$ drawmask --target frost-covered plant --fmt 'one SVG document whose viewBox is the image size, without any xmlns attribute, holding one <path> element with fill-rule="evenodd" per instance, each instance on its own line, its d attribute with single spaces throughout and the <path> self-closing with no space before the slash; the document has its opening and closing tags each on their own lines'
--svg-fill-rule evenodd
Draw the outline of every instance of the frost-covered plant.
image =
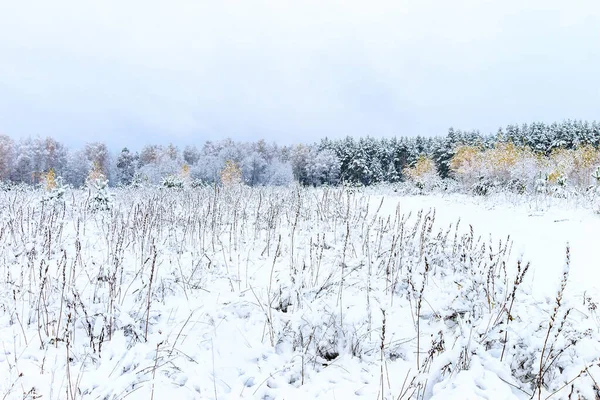
<svg viewBox="0 0 600 400">
<path fill-rule="evenodd" d="M 52 185 L 47 185 L 46 193 L 42 201 L 57 201 L 63 199 L 66 192 L 67 187 L 68 186 L 64 185 L 62 177 L 58 177 L 56 178 L 52 177 Z"/>
<path fill-rule="evenodd" d="M 112 197 L 109 191 L 108 184 L 108 180 L 102 178 L 98 178 L 92 181 L 88 181 L 88 187 L 91 193 L 90 202 L 90 208 L 94 211 L 106 211 L 111 209 L 112 201 Z"/>
<path fill-rule="evenodd" d="M 567 185 L 567 178 L 562 172 L 558 171 L 554 171 L 546 176 L 546 192 L 554 197 L 565 198 L 568 196 Z"/>
<path fill-rule="evenodd" d="M 293 171 L 290 163 L 285 163 L 275 160 L 266 167 L 264 175 L 264 183 L 269 186 L 286 186 L 291 185 L 294 181 Z"/>
<path fill-rule="evenodd" d="M 195 189 L 210 186 L 208 183 L 200 179 L 191 179 L 189 184 L 191 188 Z"/>
<path fill-rule="evenodd" d="M 550 172 L 552 173 L 546 175 L 546 179 L 549 184 L 561 186 L 565 186 L 566 184 L 567 179 L 565 175 L 560 171 L 557 170 L 557 171 Z"/>
<path fill-rule="evenodd" d="M 472 187 L 472 193 L 478 196 L 485 196 L 489 194 L 493 191 L 496 186 L 494 182 L 491 179 L 483 177 L 480 177 L 478 182 L 476 182 Z"/>
<path fill-rule="evenodd" d="M 536 193 L 540 194 L 544 194 L 548 192 L 548 187 L 547 183 L 548 183 L 547 179 L 539 178 L 535 181 L 534 187 Z"/>
<path fill-rule="evenodd" d="M 575 189 L 583 189 L 587 187 L 592 183 L 590 181 L 593 174 L 593 167 L 599 161 L 600 155 L 597 149 L 592 146 L 587 145 L 572 149 L 558 148 L 554 149 L 548 157 L 540 157 L 539 170 L 547 175 L 550 184 L 562 184 L 558 180 L 562 177 L 566 182 L 568 181 L 571 187 Z"/>
<path fill-rule="evenodd" d="M 142 173 L 137 172 L 133 175 L 131 183 L 131 187 L 136 188 L 140 188 L 150 185 L 148 177 L 142 174 Z"/>
<path fill-rule="evenodd" d="M 456 148 L 450 163 L 450 169 L 456 178 L 467 185 L 471 184 L 480 176 L 483 159 L 483 155 L 481 149 L 475 146 L 460 146 Z"/>
<path fill-rule="evenodd" d="M 161 183 L 163 187 L 171 189 L 182 189 L 184 186 L 184 182 L 182 178 L 178 176 L 174 175 L 169 175 L 163 178 Z"/>
<path fill-rule="evenodd" d="M 509 191 L 517 194 L 521 195 L 525 194 L 527 190 L 527 186 L 525 182 L 521 179 L 514 178 L 507 182 L 506 187 Z"/>
<path fill-rule="evenodd" d="M 408 167 L 403 170 L 403 174 L 416 186 L 420 193 L 434 189 L 438 187 L 440 182 L 440 179 L 437 173 L 434 161 L 430 158 L 424 155 L 420 155 L 412 167 Z"/>
<path fill-rule="evenodd" d="M 526 149 L 518 147 L 511 142 L 500 142 L 495 145 L 495 147 L 486 151 L 484 155 L 484 166 L 487 170 L 489 175 L 495 180 L 506 182 L 513 176 L 512 170 L 518 163 L 520 159 L 526 156 Z"/>
<path fill-rule="evenodd" d="M 106 211 L 111 209 L 112 201 L 112 197 L 109 191 L 108 184 L 109 182 L 102 172 L 98 163 L 94 163 L 86 181 L 86 184 L 90 193 L 90 197 L 89 206 L 92 211 Z"/>
<path fill-rule="evenodd" d="M 534 176 L 539 172 L 538 159 L 532 151 L 526 147 L 518 146 L 510 142 L 497 142 L 493 148 L 485 149 L 475 146 L 460 146 L 456 148 L 455 153 L 450 163 L 450 167 L 455 178 L 476 194 L 481 195 L 489 194 L 493 190 L 500 190 L 505 189 L 522 193 L 529 187 L 533 185 Z"/>
<path fill-rule="evenodd" d="M 572 171 L 568 178 L 578 188 L 583 188 L 588 186 L 592 183 L 590 179 L 595 165 L 600 161 L 600 151 L 593 146 L 590 145 L 578 146 L 575 150 L 572 150 Z"/>
</svg>

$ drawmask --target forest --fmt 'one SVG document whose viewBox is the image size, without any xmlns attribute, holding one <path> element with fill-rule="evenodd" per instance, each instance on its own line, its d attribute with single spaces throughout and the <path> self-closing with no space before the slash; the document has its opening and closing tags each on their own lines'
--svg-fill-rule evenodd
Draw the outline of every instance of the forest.
<svg viewBox="0 0 600 400">
<path fill-rule="evenodd" d="M 493 133 L 482 133 L 477 130 L 466 131 L 450 128 L 446 134 L 432 137 L 404 136 L 389 138 L 364 137 L 360 138 L 324 139 L 317 143 L 282 146 L 262 140 L 253 143 L 239 142 L 227 139 L 179 148 L 172 144 L 164 145 L 149 144 L 134 152 L 126 148 L 115 152 L 100 141 L 87 143 L 82 149 L 72 149 L 52 138 L 31 137 L 15 140 L 6 135 L 0 135 L 0 179 L 6 187 L 16 184 L 47 185 L 49 179 L 54 184 L 82 187 L 89 178 L 103 176 L 109 186 L 150 185 L 180 186 L 185 185 L 210 185 L 228 180 L 238 180 L 249 186 L 284 186 L 296 182 L 305 186 L 334 186 L 339 184 L 365 186 L 382 183 L 413 182 L 420 190 L 457 184 L 477 194 L 484 194 L 492 188 L 500 187 L 521 192 L 559 188 L 567 186 L 585 190 L 600 180 L 599 162 L 600 122 L 566 120 L 549 124 L 540 122 L 518 125 L 508 125 Z"/>
</svg>

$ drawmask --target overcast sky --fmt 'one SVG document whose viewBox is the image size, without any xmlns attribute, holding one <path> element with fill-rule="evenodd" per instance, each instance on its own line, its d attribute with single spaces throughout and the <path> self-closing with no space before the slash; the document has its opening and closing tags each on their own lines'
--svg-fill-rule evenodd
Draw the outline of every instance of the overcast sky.
<svg viewBox="0 0 600 400">
<path fill-rule="evenodd" d="M 201 144 L 207 139 L 274 140 L 282 144 L 316 141 L 323 137 L 444 135 L 449 127 L 489 132 L 507 124 L 539 120 L 549 122 L 567 119 L 600 119 L 600 5 L 599 1 L 529 0 L 307 1 L 93 0 L 0 0 L 0 132 L 15 137 L 49 135 L 74 147 L 89 141 L 102 140 L 114 148 L 152 143 Z"/>
</svg>

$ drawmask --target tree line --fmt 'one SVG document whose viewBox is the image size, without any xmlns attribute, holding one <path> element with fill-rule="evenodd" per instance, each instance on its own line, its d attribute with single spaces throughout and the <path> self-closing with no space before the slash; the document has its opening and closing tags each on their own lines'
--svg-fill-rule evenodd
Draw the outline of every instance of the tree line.
<svg viewBox="0 0 600 400">
<path fill-rule="evenodd" d="M 220 183 L 224 167 L 239 169 L 240 180 L 249 185 L 285 185 L 295 182 L 305 185 L 336 185 L 342 183 L 369 185 L 380 183 L 393 183 L 415 178 L 415 166 L 425 158 L 430 161 L 438 178 L 464 178 L 466 154 L 471 154 L 465 148 L 476 149 L 481 154 L 509 143 L 520 149 L 526 149 L 538 157 L 550 157 L 560 149 L 568 151 L 588 146 L 597 150 L 600 145 L 600 123 L 594 122 L 568 120 L 549 124 L 539 122 L 502 127 L 495 132 L 484 134 L 477 130 L 461 130 L 450 128 L 446 135 L 430 137 L 406 137 L 378 138 L 372 137 L 333 139 L 325 138 L 315 144 L 283 146 L 261 140 L 254 142 L 236 142 L 230 139 L 206 142 L 199 146 L 189 145 L 181 149 L 173 145 L 147 145 L 135 153 L 126 148 L 114 154 L 103 142 L 90 142 L 81 149 L 71 149 L 51 137 L 25 138 L 17 141 L 5 135 L 0 135 L 0 180 L 13 183 L 40 184 L 50 171 L 64 183 L 77 187 L 84 185 L 91 171 L 103 174 L 112 186 L 140 183 L 160 184 L 166 177 L 184 175 L 193 181 L 205 184 Z M 479 164 L 467 160 L 471 166 Z M 462 164 L 458 165 L 457 159 L 462 159 Z"/>
</svg>

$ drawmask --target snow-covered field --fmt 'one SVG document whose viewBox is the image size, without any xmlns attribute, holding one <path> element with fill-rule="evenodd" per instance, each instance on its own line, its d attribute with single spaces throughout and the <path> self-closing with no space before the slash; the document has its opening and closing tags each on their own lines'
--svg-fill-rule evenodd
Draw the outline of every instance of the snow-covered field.
<svg viewBox="0 0 600 400">
<path fill-rule="evenodd" d="M 444 196 L 440 195 L 420 196 L 386 196 L 386 205 L 393 208 L 399 201 L 403 212 L 413 212 L 423 209 L 435 208 L 437 212 L 437 221 L 440 227 L 461 220 L 461 226 L 472 225 L 477 234 L 487 238 L 490 234 L 495 240 L 507 238 L 508 234 L 513 242 L 512 262 L 519 258 L 532 263 L 531 275 L 526 283 L 532 285 L 530 288 L 536 296 L 555 296 L 565 260 L 565 247 L 570 244 L 573 268 L 570 270 L 568 291 L 573 291 L 580 295 L 586 292 L 600 297 L 600 283 L 595 279 L 600 278 L 600 249 L 596 246 L 600 245 L 600 215 L 594 213 L 593 204 L 578 203 L 564 199 L 557 198 L 526 199 L 519 197 L 507 198 L 503 195 L 482 197 L 455 194 Z"/>
<path fill-rule="evenodd" d="M 464 399 L 595 398 L 600 371 L 600 321 L 596 313 L 599 259 L 596 255 L 600 218 L 591 208 L 565 200 L 507 198 L 499 195 L 479 199 L 463 195 L 397 196 L 392 190 L 320 189 L 232 188 L 220 189 L 116 189 L 110 211 L 93 211 L 93 198 L 85 191 L 67 191 L 62 199 L 46 201 L 43 192 L 18 191 L 0 192 L 0 396 L 5 399 L 253 399 L 349 399 Z"/>
</svg>

